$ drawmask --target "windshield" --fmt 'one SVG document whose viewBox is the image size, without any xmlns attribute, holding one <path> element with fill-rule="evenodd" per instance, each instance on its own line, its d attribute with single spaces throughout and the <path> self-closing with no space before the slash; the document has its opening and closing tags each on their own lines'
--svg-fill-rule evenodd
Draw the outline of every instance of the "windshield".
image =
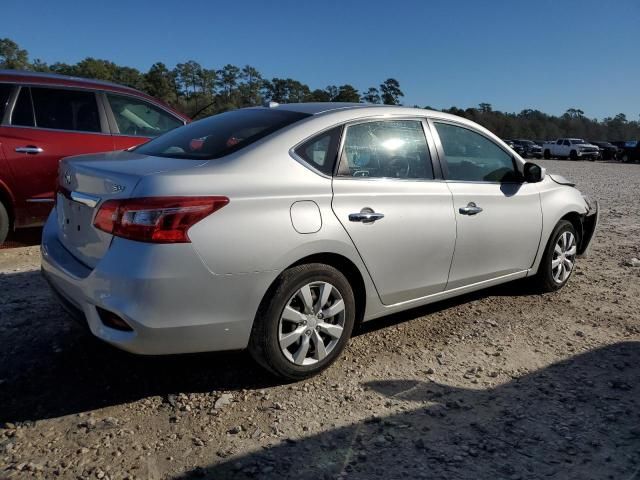
<svg viewBox="0 0 640 480">
<path fill-rule="evenodd" d="M 165 157 L 187 159 L 214 159 L 222 157 L 239 150 L 276 131 L 309 116 L 303 113 L 280 110 L 257 108 L 250 108 L 231 111 L 209 117 L 192 123 L 169 132 L 136 148 L 136 152 L 147 155 Z"/>
</svg>

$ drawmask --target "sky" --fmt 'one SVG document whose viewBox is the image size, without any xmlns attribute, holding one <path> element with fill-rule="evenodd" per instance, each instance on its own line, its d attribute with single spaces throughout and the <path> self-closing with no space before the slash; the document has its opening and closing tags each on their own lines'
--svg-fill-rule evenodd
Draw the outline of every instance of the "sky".
<svg viewBox="0 0 640 480">
<path fill-rule="evenodd" d="M 73 63 L 90 56 L 145 70 L 158 60 L 170 66 L 192 59 L 209 68 L 219 68 L 228 63 L 255 66 L 266 78 L 290 77 L 316 88 L 350 83 L 363 92 L 390 77 L 397 78 L 405 95 L 403 104 L 446 108 L 452 106 L 467 108 L 487 101 L 496 109 L 515 113 L 527 107 L 558 115 L 573 107 L 582 109 L 588 117 L 601 119 L 621 112 L 637 121 L 640 110 L 640 0 L 313 0 L 228 1 L 204 0 L 139 0 L 133 1 L 3 0 L 1 36 L 13 39 L 35 59 Z"/>
</svg>

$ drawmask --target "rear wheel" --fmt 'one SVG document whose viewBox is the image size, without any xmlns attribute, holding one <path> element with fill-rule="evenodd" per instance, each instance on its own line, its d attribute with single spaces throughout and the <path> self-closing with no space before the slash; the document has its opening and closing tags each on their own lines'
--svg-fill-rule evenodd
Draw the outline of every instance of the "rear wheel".
<svg viewBox="0 0 640 480">
<path fill-rule="evenodd" d="M 543 155 L 544 159 L 549 159 L 551 158 L 550 151 L 551 150 L 545 149 Z"/>
<path fill-rule="evenodd" d="M 328 265 L 315 263 L 294 267 L 284 272 L 275 287 L 268 291 L 256 317 L 249 345 L 250 354 L 262 366 L 276 375 L 287 380 L 299 380 L 315 375 L 333 363 L 344 349 L 351 335 L 355 320 L 355 303 L 353 291 L 346 277 L 336 269 Z"/>
<path fill-rule="evenodd" d="M 551 235 L 548 243 L 537 274 L 533 279 L 536 287 L 543 292 L 550 292 L 555 291 L 561 288 L 566 284 L 574 270 L 577 252 L 577 235 L 574 227 L 569 221 L 561 220 L 556 226 Z"/>
<path fill-rule="evenodd" d="M 575 150 L 571 150 L 569 157 L 572 160 L 576 160 L 578 159 L 577 152 Z"/>
<path fill-rule="evenodd" d="M 10 218 L 7 210 L 1 201 L 0 204 L 0 245 L 5 241 L 10 229 Z"/>
</svg>

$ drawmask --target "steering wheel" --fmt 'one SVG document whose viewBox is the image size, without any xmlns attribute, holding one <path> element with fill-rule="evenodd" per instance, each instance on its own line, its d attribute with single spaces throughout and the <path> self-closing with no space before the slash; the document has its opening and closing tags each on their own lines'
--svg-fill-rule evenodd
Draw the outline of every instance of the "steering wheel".
<svg viewBox="0 0 640 480">
<path fill-rule="evenodd" d="M 401 156 L 394 156 L 389 159 L 387 167 L 387 176 L 395 178 L 409 178 L 410 170 L 410 163 L 408 158 Z"/>
</svg>

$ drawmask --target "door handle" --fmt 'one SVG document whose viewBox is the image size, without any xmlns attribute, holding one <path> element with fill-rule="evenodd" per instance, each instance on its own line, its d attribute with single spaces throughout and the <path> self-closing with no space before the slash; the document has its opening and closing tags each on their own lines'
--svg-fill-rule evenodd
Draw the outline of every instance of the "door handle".
<svg viewBox="0 0 640 480">
<path fill-rule="evenodd" d="M 459 209 L 460 214 L 467 215 L 471 215 L 469 216 L 475 215 L 483 211 L 483 209 L 482 208 L 477 206 L 474 202 L 469 202 L 467 206 L 459 208 Z"/>
<path fill-rule="evenodd" d="M 349 221 L 353 222 L 372 223 L 383 218 L 384 218 L 384 214 L 375 212 L 370 207 L 364 207 L 359 213 L 355 213 L 349 214 Z"/>
<path fill-rule="evenodd" d="M 26 145 L 28 146 L 19 147 L 15 148 L 15 152 L 22 153 L 33 154 L 33 155 L 41 153 L 44 151 L 41 147 L 39 147 L 31 145 Z"/>
</svg>

